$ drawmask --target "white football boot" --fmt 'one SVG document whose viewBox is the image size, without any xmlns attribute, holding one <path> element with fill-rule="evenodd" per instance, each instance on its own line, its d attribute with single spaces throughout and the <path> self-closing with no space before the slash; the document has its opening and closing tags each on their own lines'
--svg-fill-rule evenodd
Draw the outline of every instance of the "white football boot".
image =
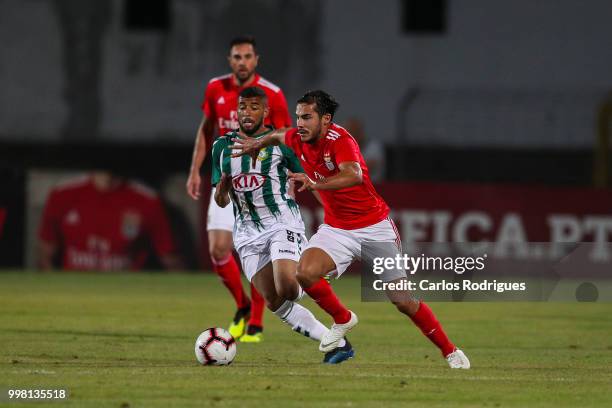
<svg viewBox="0 0 612 408">
<path fill-rule="evenodd" d="M 338 324 L 334 323 L 329 331 L 323 335 L 319 347 L 319 351 L 326 353 L 338 347 L 340 342 L 351 329 L 358 323 L 358 319 L 356 314 L 351 311 L 350 310 L 351 316 L 350 320 L 346 323 L 342 324 Z"/>
<path fill-rule="evenodd" d="M 469 360 L 462 350 L 456 349 L 455 351 L 449 354 L 446 359 L 451 369 L 470 369 L 471 365 Z"/>
</svg>

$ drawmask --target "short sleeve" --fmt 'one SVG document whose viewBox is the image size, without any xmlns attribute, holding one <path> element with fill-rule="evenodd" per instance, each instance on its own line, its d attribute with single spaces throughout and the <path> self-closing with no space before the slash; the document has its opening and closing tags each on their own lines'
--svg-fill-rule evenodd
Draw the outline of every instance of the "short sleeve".
<svg viewBox="0 0 612 408">
<path fill-rule="evenodd" d="M 60 203 L 60 198 L 57 192 L 52 191 L 49 196 L 45 205 L 39 229 L 39 238 L 43 241 L 50 243 L 55 243 L 59 244 L 61 237 L 60 231 L 61 225 L 62 211 Z"/>
<path fill-rule="evenodd" d="M 206 88 L 203 101 L 201 105 L 201 108 L 205 116 L 211 120 L 216 121 L 216 115 L 213 86 L 209 83 Z"/>
<path fill-rule="evenodd" d="M 286 99 L 282 91 L 283 90 L 279 90 L 271 102 L 270 120 L 272 124 L 275 128 L 285 128 L 290 127 L 292 122 L 290 114 L 289 115 Z"/>
<path fill-rule="evenodd" d="M 285 145 L 281 145 L 280 147 L 283 154 L 285 158 L 287 164 L 287 168 L 291 171 L 295 173 L 300 173 L 305 172 L 299 160 L 295 154 L 294 151 L 289 148 Z"/>
<path fill-rule="evenodd" d="M 356 141 L 352 137 L 344 135 L 336 140 L 333 144 L 333 150 L 335 158 L 336 163 L 339 164 L 343 162 L 355 162 L 359 163 L 361 162 L 360 158 L 361 156 L 359 148 Z"/>
<path fill-rule="evenodd" d="M 221 177 L 222 172 L 221 163 L 222 154 L 224 149 L 228 146 L 227 137 L 223 136 L 216 139 L 213 144 L 212 153 L 212 168 L 211 183 L 214 187 L 218 183 Z"/>
</svg>

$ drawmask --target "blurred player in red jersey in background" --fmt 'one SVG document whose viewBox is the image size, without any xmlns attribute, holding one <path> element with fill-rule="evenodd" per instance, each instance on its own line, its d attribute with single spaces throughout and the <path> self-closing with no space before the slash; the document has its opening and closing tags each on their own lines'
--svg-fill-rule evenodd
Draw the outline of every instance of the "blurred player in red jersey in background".
<svg viewBox="0 0 612 408">
<path fill-rule="evenodd" d="M 208 150 L 212 145 L 213 138 L 239 128 L 237 110 L 239 93 L 245 88 L 254 86 L 262 88 L 266 92 L 270 112 L 265 123 L 278 128 L 291 126 L 291 118 L 289 114 L 285 97 L 281 89 L 257 74 L 258 57 L 254 38 L 246 36 L 236 38 L 231 41 L 228 60 L 232 73 L 211 79 L 206 89 L 202 105 L 203 117 L 197 132 L 190 171 L 186 186 L 189 195 L 196 200 L 201 196 L 201 180 L 200 171 Z M 251 284 L 251 301 L 243 289 L 239 267 L 232 253 L 233 246 L 232 233 L 234 225 L 234 214 L 231 206 L 222 209 L 214 200 L 214 188 L 208 206 L 207 226 L 210 254 L 214 270 L 219 276 L 232 295 L 237 305 L 237 310 L 228 331 L 237 339 L 243 342 L 258 342 L 262 341 L 264 300 Z"/>
<path fill-rule="evenodd" d="M 175 251 L 175 246 L 170 226 L 161 202 L 155 192 L 140 184 L 128 181 L 108 172 L 95 172 L 90 175 L 62 184 L 51 191 L 45 206 L 39 231 L 39 251 L 38 264 L 41 269 L 52 269 L 58 264 L 64 270 L 98 270 L 103 271 L 116 270 L 141 270 L 153 249 L 164 268 L 171 270 L 180 269 L 182 265 Z"/>
<path fill-rule="evenodd" d="M 342 275 L 351 263 L 362 256 L 362 243 L 392 243 L 392 257 L 401 254 L 401 241 L 395 225 L 389 217 L 389 208 L 373 187 L 369 177 L 369 172 L 357 143 L 347 130 L 331 121 L 339 105 L 327 92 L 318 90 L 306 93 L 296 104 L 297 128 L 278 130 L 260 139 L 234 139 L 235 157 L 247 154 L 255 157 L 261 148 L 282 143 L 291 148 L 299 159 L 306 173 L 295 173 L 289 176 L 301 186 L 298 191 L 308 190 L 318 192 L 323 202 L 324 212 L 324 222 L 310 240 L 300 259 L 298 267 L 298 281 L 307 294 L 335 320 L 331 330 L 323 336 L 319 349 L 324 352 L 337 348 L 346 333 L 358 323 L 357 316 L 343 305 L 323 277 L 329 274 Z M 409 296 L 392 300 L 398 310 L 409 317 L 440 350 L 451 368 L 470 369 L 470 362 L 462 351 L 456 348 L 448 338 L 434 314 L 426 304 Z M 405 271 L 394 270 L 385 279 L 390 282 L 405 278 Z"/>
</svg>

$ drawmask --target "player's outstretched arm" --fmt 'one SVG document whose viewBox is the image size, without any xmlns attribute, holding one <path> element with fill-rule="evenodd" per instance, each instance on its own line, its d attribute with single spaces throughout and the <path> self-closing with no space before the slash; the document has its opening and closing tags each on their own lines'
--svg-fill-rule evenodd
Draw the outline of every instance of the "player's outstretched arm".
<svg viewBox="0 0 612 408">
<path fill-rule="evenodd" d="M 206 139 L 212 140 L 215 125 L 213 121 L 204 116 L 198 128 L 195 141 L 189 175 L 186 185 L 186 189 L 189 196 L 195 200 L 199 199 L 201 192 L 201 181 L 200 170 L 206 156 L 207 148 Z"/>
<path fill-rule="evenodd" d="M 256 139 L 254 138 L 232 138 L 233 145 L 229 146 L 232 151 L 231 157 L 239 157 L 247 155 L 256 157 L 259 153 L 260 149 L 270 146 L 276 146 L 284 143 L 285 135 L 289 128 L 275 129 L 273 132 L 261 138 Z"/>
<path fill-rule="evenodd" d="M 337 190 L 346 188 L 361 184 L 363 180 L 363 177 L 361 167 L 358 162 L 343 162 L 338 165 L 339 173 L 333 176 L 320 180 L 315 181 L 311 179 L 304 173 L 293 173 L 289 174 L 289 178 L 302 184 L 298 189 L 299 192 L 306 190 Z"/>
<path fill-rule="evenodd" d="M 231 188 L 231 176 L 223 173 L 216 187 L 214 197 L 216 202 L 219 206 L 223 208 L 227 206 L 230 202 L 229 192 Z"/>
</svg>

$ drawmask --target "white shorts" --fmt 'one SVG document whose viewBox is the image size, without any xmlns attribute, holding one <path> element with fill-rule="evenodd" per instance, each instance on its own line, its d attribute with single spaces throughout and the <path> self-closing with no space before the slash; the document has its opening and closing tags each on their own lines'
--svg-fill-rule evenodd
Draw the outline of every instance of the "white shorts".
<svg viewBox="0 0 612 408">
<path fill-rule="evenodd" d="M 319 248 L 328 254 L 332 259 L 336 266 L 336 270 L 331 272 L 330 276 L 340 277 L 355 259 L 361 259 L 361 255 L 362 244 L 367 243 L 388 243 L 387 248 L 391 248 L 392 253 L 385 253 L 384 256 L 395 256 L 395 254 L 401 254 L 401 242 L 399 234 L 395 225 L 388 217 L 378 223 L 370 226 L 358 229 L 350 230 L 335 228 L 327 224 L 322 224 L 317 231 L 311 238 L 305 249 L 314 248 Z M 394 271 L 388 276 L 383 277 L 383 280 L 390 281 L 402 277 L 406 277 L 405 273 L 395 275 Z"/>
<path fill-rule="evenodd" d="M 241 260 L 243 272 L 250 282 L 255 274 L 271 262 L 281 259 L 289 259 L 298 262 L 305 246 L 308 242 L 303 234 L 289 229 L 279 229 L 266 234 L 262 234 L 260 238 L 236 249 Z"/>
<path fill-rule="evenodd" d="M 235 220 L 233 206 L 231 202 L 224 208 L 220 207 L 216 202 L 214 198 L 215 192 L 214 186 L 211 191 L 210 201 L 209 203 L 207 215 L 207 222 L 206 227 L 207 231 L 214 230 L 225 230 L 233 233 L 233 229 Z"/>
</svg>

